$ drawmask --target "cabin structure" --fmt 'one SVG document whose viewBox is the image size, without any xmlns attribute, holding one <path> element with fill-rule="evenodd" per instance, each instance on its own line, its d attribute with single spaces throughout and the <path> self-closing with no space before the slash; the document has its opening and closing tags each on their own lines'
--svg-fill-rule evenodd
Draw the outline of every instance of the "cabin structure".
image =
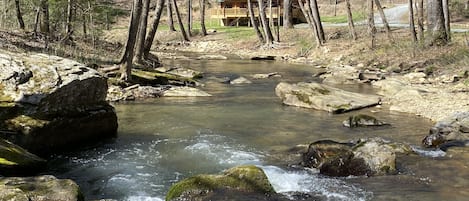
<svg viewBox="0 0 469 201">
<path fill-rule="evenodd" d="M 210 19 L 218 19 L 222 26 L 251 26 L 249 15 L 248 6 L 248 0 L 217 0 L 217 5 L 210 9 Z M 272 0 L 272 10 L 267 5 L 266 13 L 268 20 L 273 20 L 274 24 L 278 22 L 279 16 L 282 24 L 283 8 L 283 0 Z M 305 19 L 300 9 L 293 8 L 292 13 L 293 21 L 300 22 L 305 22 Z M 259 16 L 259 10 L 257 0 L 251 0 L 255 16 Z"/>
</svg>

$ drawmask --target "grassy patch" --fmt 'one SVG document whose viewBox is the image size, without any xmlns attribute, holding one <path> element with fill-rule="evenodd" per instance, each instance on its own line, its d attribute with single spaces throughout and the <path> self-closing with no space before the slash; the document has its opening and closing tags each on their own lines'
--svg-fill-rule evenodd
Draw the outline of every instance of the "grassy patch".
<svg viewBox="0 0 469 201">
<path fill-rule="evenodd" d="M 348 21 L 347 15 L 338 15 L 334 16 L 321 16 L 321 20 L 322 22 L 331 23 L 347 23 Z M 365 20 L 366 15 L 362 12 L 353 12 L 352 14 L 352 18 L 354 22 Z"/>
</svg>

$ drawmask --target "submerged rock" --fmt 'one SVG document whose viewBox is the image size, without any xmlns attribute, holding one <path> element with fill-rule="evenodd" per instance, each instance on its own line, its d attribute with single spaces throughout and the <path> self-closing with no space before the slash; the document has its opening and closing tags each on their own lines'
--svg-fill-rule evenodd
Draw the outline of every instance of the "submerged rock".
<svg viewBox="0 0 469 201">
<path fill-rule="evenodd" d="M 277 85 L 275 91 L 277 96 L 281 98 L 284 104 L 293 106 L 323 110 L 333 113 L 341 113 L 377 105 L 380 104 L 380 96 L 362 94 L 345 91 L 340 89 L 317 83 L 306 83 L 302 82 L 295 84 L 290 84 L 282 82 Z"/>
<path fill-rule="evenodd" d="M 378 126 L 389 125 L 388 123 L 381 121 L 372 116 L 367 115 L 363 114 L 357 114 L 359 115 L 354 115 L 349 117 L 348 119 L 343 121 L 343 125 L 346 127 L 350 127 L 351 128 L 355 127 L 370 126 Z"/>
<path fill-rule="evenodd" d="M 226 56 L 220 55 L 203 55 L 196 58 L 199 60 L 227 60 L 228 58 Z"/>
<path fill-rule="evenodd" d="M 469 112 L 459 112 L 461 113 L 456 113 L 451 116 L 440 121 L 435 124 L 430 130 L 429 134 L 422 140 L 422 144 L 426 147 L 438 147 L 441 145 L 446 143 L 445 147 L 448 145 L 447 142 L 454 141 L 460 141 L 464 143 L 462 144 L 467 144 L 466 141 L 469 141 Z"/>
<path fill-rule="evenodd" d="M 201 78 L 203 77 L 203 73 L 202 72 L 187 68 L 177 67 L 161 67 L 154 69 L 156 70 L 163 73 L 168 73 L 173 75 L 180 76 L 185 78 L 194 79 Z"/>
<path fill-rule="evenodd" d="M 254 74 L 250 76 L 254 79 L 264 79 L 276 77 L 281 77 L 281 75 L 277 72 L 272 72 L 274 73 L 258 74 Z"/>
<path fill-rule="evenodd" d="M 252 82 L 246 78 L 241 76 L 242 77 L 239 77 L 235 79 L 230 81 L 230 84 L 234 85 L 245 84 L 251 84 Z"/>
<path fill-rule="evenodd" d="M 20 175 L 33 174 L 43 169 L 46 163 L 45 160 L 33 154 L 32 154 L 20 147 L 0 138 L 0 174 L 4 176 L 9 175 Z"/>
<path fill-rule="evenodd" d="M 171 87 L 170 87 L 166 90 L 163 91 L 162 96 L 167 97 L 207 97 L 212 96 L 212 95 L 206 92 L 196 88 L 188 87 L 179 87 L 173 86 Z"/>
<path fill-rule="evenodd" d="M 28 177 L 16 177 L 0 178 L 0 200 L 5 201 L 83 201 L 84 198 L 77 184 L 71 180 L 65 179 L 58 179 L 53 176 L 45 175 L 46 176 Z"/>
<path fill-rule="evenodd" d="M 252 193 L 263 197 L 271 194 L 275 194 L 275 192 L 263 170 L 255 166 L 250 165 L 248 166 L 238 166 L 225 171 L 223 175 L 197 175 L 180 181 L 172 186 L 169 190 L 166 196 L 166 201 L 175 200 L 208 200 L 207 196 L 213 196 L 213 193 L 222 192 L 226 190 L 234 190 L 240 194 L 247 193 Z"/>
<path fill-rule="evenodd" d="M 410 147 L 388 142 L 378 138 L 361 140 L 356 143 L 343 143 L 327 140 L 318 141 L 310 144 L 307 152 L 303 154 L 303 160 L 301 164 L 307 167 L 311 167 L 319 169 L 320 173 L 331 176 L 343 176 L 356 175 L 354 176 L 365 175 L 370 176 L 392 174 L 396 173 L 396 153 L 407 153 L 411 152 Z"/>
<path fill-rule="evenodd" d="M 40 54 L 27 55 L 0 51 L 0 128 L 2 137 L 34 153 L 51 151 L 56 149 L 67 148 L 106 137 L 115 135 L 117 130 L 117 117 L 113 107 L 106 102 L 107 80 L 95 70 L 74 61 L 55 56 Z"/>
</svg>

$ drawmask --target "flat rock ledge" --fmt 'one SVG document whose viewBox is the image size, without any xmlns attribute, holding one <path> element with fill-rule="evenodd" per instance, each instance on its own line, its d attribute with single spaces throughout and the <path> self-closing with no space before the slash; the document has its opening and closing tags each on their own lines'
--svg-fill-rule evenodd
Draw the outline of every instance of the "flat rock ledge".
<svg viewBox="0 0 469 201">
<path fill-rule="evenodd" d="M 281 99 L 284 104 L 294 106 L 327 111 L 333 113 L 341 113 L 373 106 L 380 104 L 381 99 L 379 96 L 373 95 L 362 94 L 346 91 L 340 89 L 317 83 L 308 83 L 302 82 L 295 84 L 291 84 L 282 82 L 277 85 L 275 91 L 277 96 Z"/>
</svg>

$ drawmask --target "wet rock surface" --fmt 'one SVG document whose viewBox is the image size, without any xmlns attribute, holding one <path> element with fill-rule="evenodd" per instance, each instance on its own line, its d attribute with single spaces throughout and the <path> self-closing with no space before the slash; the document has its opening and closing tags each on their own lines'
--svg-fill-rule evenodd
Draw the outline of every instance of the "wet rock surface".
<svg viewBox="0 0 469 201">
<path fill-rule="evenodd" d="M 390 125 L 388 123 L 381 121 L 374 117 L 369 115 L 361 114 L 357 114 L 359 115 L 354 115 L 343 121 L 342 124 L 346 127 L 352 128 L 357 127 L 376 126 Z"/>
<path fill-rule="evenodd" d="M 464 145 L 469 142 L 469 112 L 459 112 L 461 113 L 456 113 L 449 117 L 442 120 L 438 122 L 430 129 L 429 134 L 422 140 L 422 144 L 426 147 L 441 147 L 439 146 L 447 147 L 451 146 Z"/>
</svg>

